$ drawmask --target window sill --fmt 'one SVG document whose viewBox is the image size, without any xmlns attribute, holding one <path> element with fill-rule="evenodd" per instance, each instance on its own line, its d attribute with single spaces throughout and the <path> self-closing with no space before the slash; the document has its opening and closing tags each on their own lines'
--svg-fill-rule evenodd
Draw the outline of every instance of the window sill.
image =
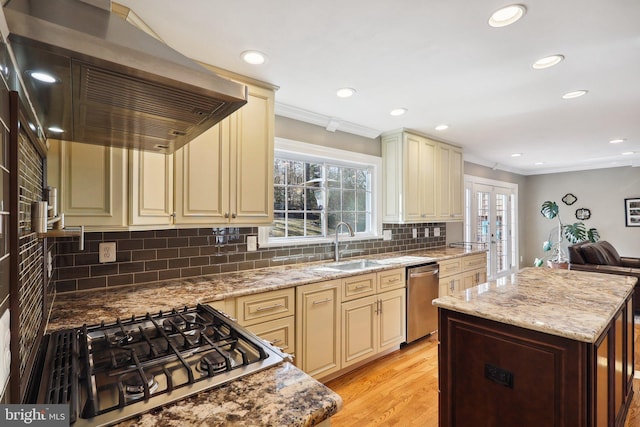
<svg viewBox="0 0 640 427">
<path fill-rule="evenodd" d="M 261 238 L 258 245 L 262 248 L 274 248 L 306 245 L 304 246 L 313 245 L 329 244 L 335 242 L 335 237 L 331 238 L 327 237 L 321 237 L 317 238 L 299 238 L 301 239 L 292 238 L 280 240 L 265 239 L 264 242 Z M 370 240 L 381 240 L 383 236 L 372 234 L 361 234 L 354 237 L 350 237 L 346 234 L 340 234 L 339 239 L 339 243 L 346 243 Z"/>
</svg>

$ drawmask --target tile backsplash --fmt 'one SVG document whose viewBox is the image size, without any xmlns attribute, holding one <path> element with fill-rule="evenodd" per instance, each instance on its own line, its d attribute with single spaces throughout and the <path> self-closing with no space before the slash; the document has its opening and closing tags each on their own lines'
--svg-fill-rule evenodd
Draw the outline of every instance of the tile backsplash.
<svg viewBox="0 0 640 427">
<path fill-rule="evenodd" d="M 77 240 L 59 238 L 55 241 L 53 282 L 57 292 L 70 292 L 167 280 L 173 279 L 275 266 L 334 259 L 333 243 L 300 245 L 274 248 L 259 248 L 254 252 L 247 251 L 247 236 L 257 236 L 258 229 L 254 227 L 230 228 L 210 228 L 107 232 L 91 232 L 85 234 L 85 250 L 79 253 Z M 424 223 L 407 225 L 385 224 L 382 228 L 392 231 L 392 239 L 387 241 L 381 239 L 359 240 L 341 240 L 340 246 L 342 258 L 418 249 L 444 247 L 446 240 L 446 223 Z M 99 246 L 100 242 L 116 242 L 116 263 L 99 263 Z M 433 237 L 433 227 L 440 227 L 440 236 Z M 430 237 L 424 237 L 424 227 L 431 229 Z M 418 229 L 418 238 L 413 238 L 413 228 Z"/>
</svg>

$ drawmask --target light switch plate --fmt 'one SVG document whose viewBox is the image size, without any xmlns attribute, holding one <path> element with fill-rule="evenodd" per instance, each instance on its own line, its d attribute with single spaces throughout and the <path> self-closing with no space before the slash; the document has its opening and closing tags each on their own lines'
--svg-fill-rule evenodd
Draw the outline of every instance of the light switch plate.
<svg viewBox="0 0 640 427">
<path fill-rule="evenodd" d="M 104 242 L 99 244 L 99 262 L 101 263 L 116 262 L 116 242 Z"/>
<path fill-rule="evenodd" d="M 383 240 L 387 241 L 392 240 L 392 231 L 390 230 L 383 230 Z"/>
<path fill-rule="evenodd" d="M 434 227 L 433 231 L 433 235 L 436 237 L 440 236 L 440 228 L 438 227 Z"/>
<path fill-rule="evenodd" d="M 426 227 L 424 229 L 424 237 L 429 237 L 429 229 L 430 228 Z"/>
<path fill-rule="evenodd" d="M 257 236 L 247 236 L 247 251 L 252 252 L 257 250 Z"/>
<path fill-rule="evenodd" d="M 418 229 L 414 228 L 412 230 L 412 236 L 414 239 L 417 238 L 417 230 Z"/>
</svg>

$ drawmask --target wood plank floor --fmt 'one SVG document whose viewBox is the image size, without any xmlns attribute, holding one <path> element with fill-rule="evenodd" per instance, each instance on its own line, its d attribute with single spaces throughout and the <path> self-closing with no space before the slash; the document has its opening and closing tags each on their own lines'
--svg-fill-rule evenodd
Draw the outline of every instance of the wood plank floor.
<svg viewBox="0 0 640 427">
<path fill-rule="evenodd" d="M 355 426 L 411 426 L 438 427 L 437 334 L 414 343 L 402 349 L 364 366 L 350 373 L 326 383 L 327 386 L 339 394 L 343 399 L 343 409 L 331 419 L 332 427 Z M 640 377 L 634 381 L 634 397 L 624 427 L 640 427 Z M 640 325 L 636 324 L 635 331 L 635 361 L 636 377 L 640 372 Z"/>
</svg>

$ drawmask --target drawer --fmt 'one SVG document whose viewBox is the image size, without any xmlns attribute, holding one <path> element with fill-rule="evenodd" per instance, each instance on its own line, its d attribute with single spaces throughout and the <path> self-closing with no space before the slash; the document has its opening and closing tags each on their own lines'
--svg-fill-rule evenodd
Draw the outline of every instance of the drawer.
<svg viewBox="0 0 640 427">
<path fill-rule="evenodd" d="M 480 255 L 467 256 L 462 258 L 462 267 L 463 271 L 467 271 L 481 268 L 486 267 L 486 254 L 478 254 Z"/>
<path fill-rule="evenodd" d="M 454 258 L 456 259 L 451 259 L 439 262 L 439 277 L 445 277 L 456 274 L 460 273 L 462 271 L 461 266 L 461 262 L 460 258 Z"/>
<path fill-rule="evenodd" d="M 378 287 L 378 292 L 381 292 L 398 288 L 402 288 L 405 287 L 405 268 L 396 269 L 379 272 L 377 273 Z"/>
<path fill-rule="evenodd" d="M 349 277 L 342 280 L 342 301 L 346 301 L 361 297 L 375 294 L 376 290 L 376 273 L 369 273 L 371 274 L 366 274 Z"/>
<path fill-rule="evenodd" d="M 283 318 L 265 322 L 247 327 L 247 329 L 255 334 L 262 339 L 268 341 L 273 345 L 279 348 L 286 353 L 293 354 L 295 350 L 295 320 L 293 316 Z"/>
<path fill-rule="evenodd" d="M 236 298 L 236 314 L 238 318 L 238 323 L 245 326 L 294 315 L 295 311 L 295 288 L 291 288 L 240 297 Z"/>
</svg>

